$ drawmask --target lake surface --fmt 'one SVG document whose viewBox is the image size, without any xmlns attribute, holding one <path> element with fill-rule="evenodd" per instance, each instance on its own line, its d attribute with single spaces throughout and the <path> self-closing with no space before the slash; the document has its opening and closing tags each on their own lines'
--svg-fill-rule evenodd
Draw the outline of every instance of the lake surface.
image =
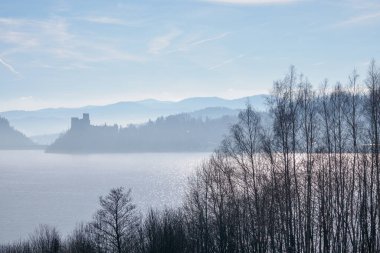
<svg viewBox="0 0 380 253">
<path fill-rule="evenodd" d="M 132 194 L 134 201 L 142 212 L 146 211 L 149 207 L 160 208 L 167 206 L 177 206 L 181 204 L 188 177 L 209 155 L 209 153 L 157 153 L 123 154 L 66 155 L 60 154 L 47 154 L 42 151 L 36 150 L 32 151 L 0 151 L 0 243 L 12 241 L 27 237 L 40 224 L 47 224 L 56 226 L 63 236 L 72 231 L 77 223 L 89 221 L 98 207 L 98 197 L 107 194 L 111 188 L 121 186 L 132 189 Z"/>
</svg>

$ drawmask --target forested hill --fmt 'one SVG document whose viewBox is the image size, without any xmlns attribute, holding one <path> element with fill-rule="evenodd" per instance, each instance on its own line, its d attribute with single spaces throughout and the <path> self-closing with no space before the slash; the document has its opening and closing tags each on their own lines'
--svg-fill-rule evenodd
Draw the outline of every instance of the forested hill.
<svg viewBox="0 0 380 253">
<path fill-rule="evenodd" d="M 0 117 L 0 149 L 23 149 L 36 148 L 39 147 L 28 138 L 25 135 L 11 127 L 7 119 Z"/>
<path fill-rule="evenodd" d="M 120 128 L 117 126 L 96 126 L 90 125 L 77 128 L 72 128 L 59 138 L 50 146 L 48 147 L 47 152 L 69 153 L 115 152 L 186 152 L 211 151 L 216 148 L 224 136 L 228 131 L 229 127 L 236 122 L 236 116 L 225 116 L 212 119 L 197 118 L 193 117 L 188 114 L 179 114 L 166 117 L 161 117 L 154 121 L 150 121 L 141 125 L 130 125 L 124 128 Z"/>
</svg>

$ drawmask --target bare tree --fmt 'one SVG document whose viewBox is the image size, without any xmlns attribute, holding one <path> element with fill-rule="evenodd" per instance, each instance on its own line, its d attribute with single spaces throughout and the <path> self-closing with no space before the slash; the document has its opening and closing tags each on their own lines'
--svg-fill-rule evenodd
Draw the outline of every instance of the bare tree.
<svg viewBox="0 0 380 253">
<path fill-rule="evenodd" d="M 97 211 L 94 217 L 94 221 L 92 223 L 94 233 L 100 238 L 103 243 L 102 248 L 107 252 L 116 252 L 120 253 L 125 252 L 133 252 L 136 240 L 138 235 L 138 231 L 140 224 L 140 219 L 136 212 L 136 208 L 131 199 L 131 189 L 124 193 L 124 189 L 120 187 L 111 190 L 109 194 L 105 197 L 100 197 L 100 203 L 101 209 Z"/>
<path fill-rule="evenodd" d="M 49 253 L 56 253 L 60 252 L 62 245 L 61 238 L 57 230 L 53 227 L 52 227 L 45 225 L 40 225 L 30 237 L 30 247 L 32 252 Z"/>
<path fill-rule="evenodd" d="M 376 65 L 375 61 L 373 60 L 370 65 L 366 81 L 368 92 L 368 97 L 366 105 L 367 113 L 370 127 L 369 128 L 369 142 L 371 155 L 370 160 L 370 170 L 369 201 L 370 203 L 369 208 L 370 224 L 369 249 L 373 251 L 380 248 L 380 235 L 379 231 L 380 219 L 380 101 L 380 71 Z"/>
<path fill-rule="evenodd" d="M 65 252 L 70 253 L 95 253 L 97 252 L 96 247 L 96 242 L 93 238 L 92 228 L 91 225 L 87 224 L 80 224 L 76 228 L 71 235 L 69 235 L 66 241 L 65 245 Z"/>
</svg>

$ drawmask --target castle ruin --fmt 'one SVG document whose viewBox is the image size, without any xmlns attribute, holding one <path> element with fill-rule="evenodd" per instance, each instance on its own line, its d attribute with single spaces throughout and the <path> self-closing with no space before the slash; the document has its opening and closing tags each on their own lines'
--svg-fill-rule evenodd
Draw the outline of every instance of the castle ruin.
<svg viewBox="0 0 380 253">
<path fill-rule="evenodd" d="M 90 126 L 90 122 L 89 113 L 83 113 L 82 119 L 81 119 L 77 117 L 72 117 L 71 120 L 71 129 L 75 130 L 76 129 L 81 129 L 86 128 Z"/>
</svg>

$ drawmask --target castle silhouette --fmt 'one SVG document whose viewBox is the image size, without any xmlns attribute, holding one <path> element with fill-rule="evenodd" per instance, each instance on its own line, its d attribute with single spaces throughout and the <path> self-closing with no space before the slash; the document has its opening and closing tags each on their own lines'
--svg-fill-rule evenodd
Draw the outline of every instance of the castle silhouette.
<svg viewBox="0 0 380 253">
<path fill-rule="evenodd" d="M 71 118 L 71 126 L 70 130 L 73 131 L 82 131 L 84 130 L 90 133 L 94 133 L 94 131 L 95 131 L 100 134 L 100 133 L 117 134 L 119 129 L 119 127 L 116 123 L 112 126 L 106 124 L 97 126 L 91 125 L 89 113 L 83 113 L 83 114 L 82 118 L 74 117 Z"/>
<path fill-rule="evenodd" d="M 166 117 L 162 117 L 154 121 L 139 125 L 130 125 L 126 127 L 119 127 L 117 124 L 113 125 L 95 125 L 91 123 L 89 113 L 83 113 L 83 117 L 71 117 L 71 128 L 63 134 L 52 144 L 47 148 L 46 152 L 57 153 L 78 153 L 143 152 L 167 152 L 208 151 L 214 149 L 221 139 L 229 125 L 236 121 L 234 117 L 224 117 L 216 119 L 204 120 L 191 117 L 187 114 L 174 115 Z"/>
<path fill-rule="evenodd" d="M 71 120 L 71 129 L 73 130 L 77 129 L 81 129 L 88 128 L 90 126 L 90 122 L 89 113 L 83 113 L 82 119 L 81 119 L 77 117 L 72 117 Z"/>
</svg>

